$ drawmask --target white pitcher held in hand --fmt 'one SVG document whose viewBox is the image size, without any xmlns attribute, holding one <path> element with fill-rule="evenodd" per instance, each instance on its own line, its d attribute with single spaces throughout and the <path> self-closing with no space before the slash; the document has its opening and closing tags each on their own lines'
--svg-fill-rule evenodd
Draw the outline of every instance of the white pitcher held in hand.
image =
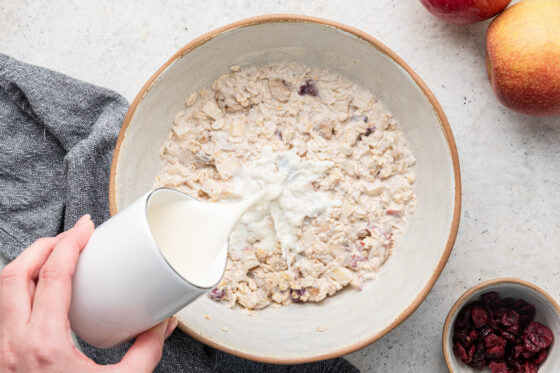
<svg viewBox="0 0 560 373">
<path fill-rule="evenodd" d="M 216 285 L 222 277 L 227 259 L 228 237 L 243 214 L 255 204 L 267 202 L 278 197 L 282 190 L 275 188 L 265 189 L 251 198 L 229 203 L 209 203 L 196 200 L 178 191 L 167 188 L 161 188 L 149 192 L 97 228 L 80 256 L 73 280 L 72 299 L 69 315 L 72 328 L 77 335 L 90 344 L 100 347 L 111 347 L 130 339 L 174 314 Z"/>
</svg>

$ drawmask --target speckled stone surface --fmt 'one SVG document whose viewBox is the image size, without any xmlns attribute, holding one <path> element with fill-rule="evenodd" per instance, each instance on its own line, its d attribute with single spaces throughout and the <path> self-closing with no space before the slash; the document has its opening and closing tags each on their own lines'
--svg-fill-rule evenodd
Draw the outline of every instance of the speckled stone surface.
<svg viewBox="0 0 560 373">
<path fill-rule="evenodd" d="M 540 285 L 556 299 L 560 300 L 560 118 L 534 118 L 513 113 L 501 106 L 492 93 L 485 71 L 485 33 L 488 22 L 463 27 L 444 24 L 427 13 L 417 0 L 271 1 L 215 1 L 99 1 L 91 2 L 59 0 L 41 1 L 3 0 L 0 4 L 0 51 L 27 62 L 48 67 L 87 81 L 114 89 L 131 100 L 150 75 L 179 48 L 198 35 L 237 20 L 267 13 L 297 13 L 332 19 L 366 31 L 393 49 L 420 75 L 436 95 L 447 115 L 456 139 L 461 163 L 463 190 L 463 207 L 459 232 L 455 247 L 447 265 L 429 296 L 412 316 L 381 340 L 346 357 L 364 372 L 446 372 L 441 350 L 441 329 L 448 311 L 458 296 L 467 288 L 483 280 L 505 276 L 519 277 Z"/>
</svg>

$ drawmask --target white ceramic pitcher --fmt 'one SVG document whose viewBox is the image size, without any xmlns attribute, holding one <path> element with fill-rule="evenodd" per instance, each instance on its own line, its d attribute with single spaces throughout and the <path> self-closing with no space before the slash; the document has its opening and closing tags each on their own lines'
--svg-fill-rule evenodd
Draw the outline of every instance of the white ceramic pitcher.
<svg viewBox="0 0 560 373">
<path fill-rule="evenodd" d="M 72 330 L 80 337 L 88 343 L 98 347 L 111 347 L 130 339 L 157 324 L 175 313 L 215 286 L 221 280 L 227 259 L 227 243 L 216 258 L 209 273 L 215 274 L 215 280 L 211 279 L 209 287 L 199 287 L 180 276 L 168 263 L 158 248 L 151 234 L 147 215 L 148 207 L 192 198 L 176 190 L 165 188 L 160 188 L 147 193 L 97 228 L 80 256 L 73 279 L 72 298 L 69 316 Z"/>
</svg>

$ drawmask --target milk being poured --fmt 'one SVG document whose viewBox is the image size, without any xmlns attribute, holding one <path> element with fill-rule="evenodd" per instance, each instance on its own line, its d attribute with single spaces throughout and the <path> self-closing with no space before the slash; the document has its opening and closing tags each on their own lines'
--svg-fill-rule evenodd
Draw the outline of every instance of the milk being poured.
<svg viewBox="0 0 560 373">
<path fill-rule="evenodd" d="M 203 287 L 215 285 L 212 280 L 221 275 L 222 267 L 217 266 L 217 258 L 226 250 L 229 235 L 234 251 L 250 237 L 258 241 L 261 247 L 270 250 L 279 245 L 286 261 L 290 266 L 289 253 L 294 250 L 299 253 L 302 249 L 297 243 L 297 231 L 306 217 L 315 217 L 321 214 L 328 216 L 329 207 L 337 205 L 341 202 L 332 199 L 324 192 L 315 190 L 312 184 L 334 166 L 332 162 L 302 160 L 295 151 L 274 153 L 267 145 L 262 151 L 261 157 L 251 164 L 236 170 L 233 180 L 236 194 L 245 198 L 239 202 L 221 203 L 210 203 L 193 200 L 184 200 L 170 203 L 158 204 L 148 207 L 148 220 L 152 234 L 163 256 L 178 274 L 192 283 Z"/>
<path fill-rule="evenodd" d="M 227 250 L 227 243 L 229 235 L 243 214 L 252 207 L 258 204 L 267 202 L 278 197 L 282 189 L 275 187 L 269 187 L 251 197 L 238 202 L 222 203 L 211 203 L 194 200 L 184 200 L 148 206 L 147 216 L 152 236 L 165 259 L 176 272 L 191 283 L 202 287 L 213 286 L 206 280 L 217 278 L 215 271 L 222 271 L 224 268 L 215 268 L 215 262 L 223 250 Z"/>
</svg>

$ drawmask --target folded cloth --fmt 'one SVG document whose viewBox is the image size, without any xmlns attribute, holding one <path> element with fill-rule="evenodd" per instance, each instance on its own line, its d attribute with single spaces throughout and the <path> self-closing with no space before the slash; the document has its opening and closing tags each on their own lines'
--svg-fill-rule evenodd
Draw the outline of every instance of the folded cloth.
<svg viewBox="0 0 560 373">
<path fill-rule="evenodd" d="M 37 238 L 54 235 L 73 226 L 80 216 L 89 213 L 97 226 L 109 218 L 108 199 L 108 183 L 112 154 L 122 121 L 128 108 L 127 100 L 115 92 L 88 84 L 40 67 L 28 65 L 0 53 L 0 253 L 12 260 Z M 277 366 L 244 360 L 201 344 L 180 331 L 175 331 L 165 344 L 162 359 L 155 371 L 164 372 L 358 372 L 358 370 L 343 359 L 334 359 L 310 364 Z M 80 341 L 81 347 L 88 357 L 100 364 L 112 364 L 119 361 L 131 344 L 126 344 L 110 349 L 99 349 Z"/>
</svg>

